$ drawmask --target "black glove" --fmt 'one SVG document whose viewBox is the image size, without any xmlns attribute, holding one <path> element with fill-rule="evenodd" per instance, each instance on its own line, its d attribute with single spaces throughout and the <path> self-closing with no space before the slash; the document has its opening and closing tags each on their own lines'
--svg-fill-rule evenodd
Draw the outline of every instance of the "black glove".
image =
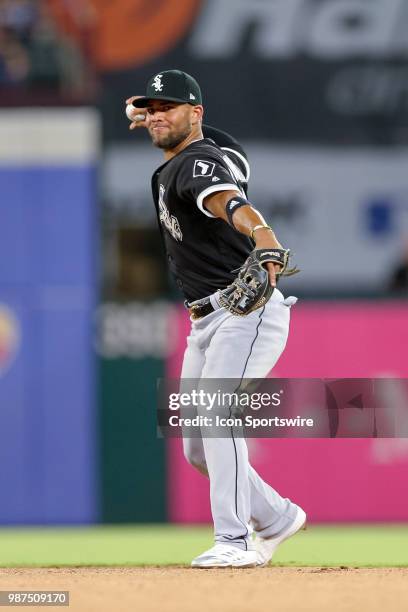
<svg viewBox="0 0 408 612">
<path fill-rule="evenodd" d="M 219 301 L 222 306 L 226 308 L 235 315 L 244 316 L 261 307 L 269 300 L 273 292 L 273 288 L 270 284 L 268 270 L 262 265 L 268 262 L 276 263 L 282 266 L 280 271 L 276 273 L 276 277 L 283 276 L 289 276 L 299 271 L 296 267 L 288 269 L 288 265 L 290 254 L 289 249 L 254 249 L 239 270 L 236 280 L 219 294 Z"/>
</svg>

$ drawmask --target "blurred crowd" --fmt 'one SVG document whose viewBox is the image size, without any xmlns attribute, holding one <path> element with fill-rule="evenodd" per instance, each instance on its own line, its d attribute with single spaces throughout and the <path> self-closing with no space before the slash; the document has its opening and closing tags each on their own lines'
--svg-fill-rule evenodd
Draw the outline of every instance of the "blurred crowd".
<svg viewBox="0 0 408 612">
<path fill-rule="evenodd" d="M 91 59 L 86 45 L 77 32 L 91 34 L 89 5 L 86 0 L 0 0 L 0 90 L 24 90 L 63 94 L 68 97 L 89 96 L 94 86 L 94 76 Z M 72 21 L 76 28 L 68 27 Z"/>
</svg>

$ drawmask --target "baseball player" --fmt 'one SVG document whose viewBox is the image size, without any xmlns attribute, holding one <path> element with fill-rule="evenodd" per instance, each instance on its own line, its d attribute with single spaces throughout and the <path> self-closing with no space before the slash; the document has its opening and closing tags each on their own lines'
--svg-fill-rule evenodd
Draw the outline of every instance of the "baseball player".
<svg viewBox="0 0 408 612">
<path fill-rule="evenodd" d="M 183 362 L 181 379 L 237 379 L 266 377 L 284 350 L 289 330 L 290 307 L 297 298 L 285 298 L 276 286 L 278 276 L 293 273 L 288 267 L 289 252 L 282 248 L 273 231 L 247 197 L 247 186 L 250 170 L 244 151 L 232 137 L 216 129 L 202 126 L 203 110 L 200 87 L 193 77 L 178 70 L 167 70 L 155 75 L 149 80 L 145 97 L 135 96 L 127 100 L 127 114 L 132 122 L 129 128 L 146 127 L 154 145 L 163 150 L 165 162 L 152 175 L 152 191 L 169 267 L 185 298 L 190 313 L 191 327 Z M 306 514 L 299 506 L 281 496 L 259 476 L 250 464 L 245 439 L 232 436 L 228 438 L 184 438 L 184 452 L 187 460 L 210 479 L 211 510 L 214 523 L 215 545 L 191 561 L 194 568 L 231 567 L 251 567 L 268 564 L 279 544 L 305 526 Z"/>
</svg>

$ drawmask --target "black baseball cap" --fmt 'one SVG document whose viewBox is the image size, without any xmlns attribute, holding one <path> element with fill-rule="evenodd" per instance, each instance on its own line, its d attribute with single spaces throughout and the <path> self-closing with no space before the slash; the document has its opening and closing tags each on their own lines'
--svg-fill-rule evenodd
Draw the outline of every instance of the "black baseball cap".
<svg viewBox="0 0 408 612">
<path fill-rule="evenodd" d="M 190 104 L 194 106 L 202 104 L 201 90 L 196 80 L 188 74 L 179 70 L 166 70 L 158 73 L 149 80 L 146 91 L 146 96 L 133 101 L 133 106 L 137 108 L 146 106 L 149 100 L 165 100 Z"/>
</svg>

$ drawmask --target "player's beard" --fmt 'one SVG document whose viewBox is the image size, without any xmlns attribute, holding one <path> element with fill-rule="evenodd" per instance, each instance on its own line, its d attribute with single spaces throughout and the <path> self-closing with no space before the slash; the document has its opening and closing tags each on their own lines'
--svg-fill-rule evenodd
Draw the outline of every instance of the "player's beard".
<svg viewBox="0 0 408 612">
<path fill-rule="evenodd" d="M 155 146 L 166 151 L 167 150 L 171 150 L 175 148 L 189 136 L 192 130 L 192 126 L 190 122 L 176 132 L 168 133 L 166 136 L 158 134 L 156 135 L 152 130 L 151 135 L 152 141 Z"/>
</svg>

